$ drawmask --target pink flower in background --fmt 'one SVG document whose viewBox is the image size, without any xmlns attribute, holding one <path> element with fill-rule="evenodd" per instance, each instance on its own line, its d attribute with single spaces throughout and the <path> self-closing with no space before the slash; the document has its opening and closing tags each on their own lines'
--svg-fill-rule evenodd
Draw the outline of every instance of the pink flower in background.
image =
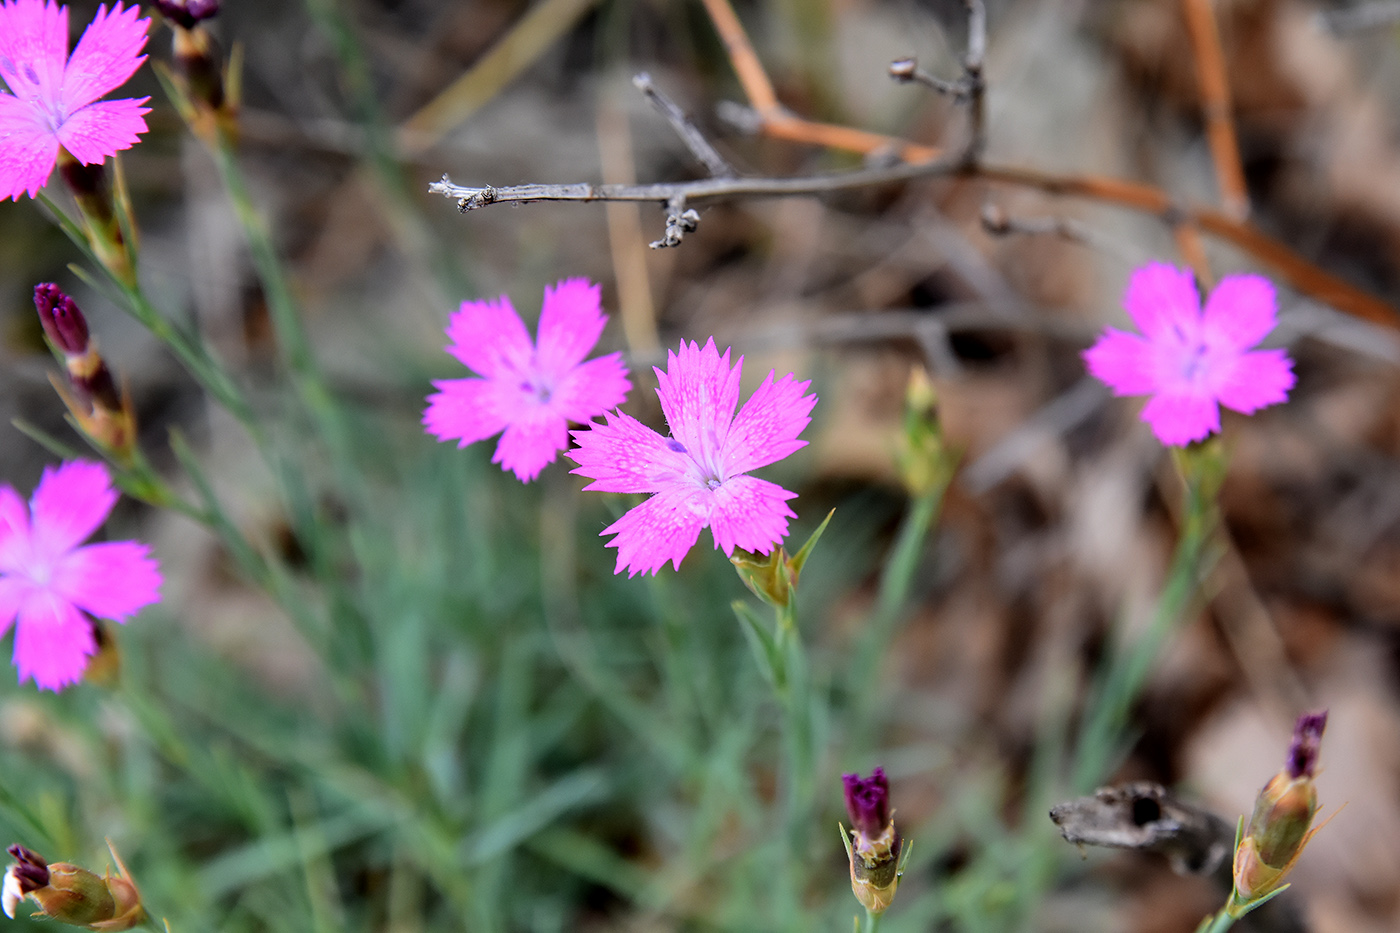
<svg viewBox="0 0 1400 933">
<path fill-rule="evenodd" d="M 143 607 L 158 601 L 161 575 L 145 544 L 129 541 L 80 546 L 106 519 L 117 498 L 105 466 L 87 461 L 74 461 L 46 470 L 27 507 L 15 489 L 0 485 L 0 637 L 16 619 L 14 658 L 20 681 L 32 676 L 38 687 L 56 690 L 79 680 L 97 647 L 90 615 L 122 622 Z"/>
<path fill-rule="evenodd" d="M 745 474 L 789 455 L 807 443 L 796 438 L 809 423 L 816 396 L 803 394 L 811 383 L 796 381 L 791 373 L 777 380 L 772 370 L 737 415 L 743 357 L 731 369 L 728 349 L 720 356 L 711 337 L 704 347 L 682 341 L 678 352 L 668 353 L 667 371 L 655 370 L 659 383 L 657 391 L 672 436 L 667 439 L 621 411 L 606 416 L 606 423 L 572 433 L 578 447 L 567 455 L 580 465 L 571 472 L 596 480 L 585 490 L 654 494 L 600 533 L 616 535 L 607 546 L 619 548 L 615 573 L 656 573 L 669 559 L 676 570 L 704 527 L 711 530 L 715 546 L 731 556 L 736 547 L 766 555 L 787 533 L 792 512 L 785 503 L 797 494 Z"/>
<path fill-rule="evenodd" d="M 1220 430 L 1219 404 L 1245 414 L 1284 401 L 1295 382 L 1291 361 L 1282 349 L 1252 350 L 1276 324 L 1275 289 L 1265 278 L 1250 274 L 1228 276 L 1212 291 L 1203 311 L 1192 273 L 1163 263 L 1151 263 L 1132 272 L 1123 304 L 1142 336 L 1110 328 L 1083 355 L 1090 373 L 1107 384 L 1118 395 L 1152 395 L 1141 415 L 1164 445 L 1182 446 Z"/>
<path fill-rule="evenodd" d="M 83 164 L 95 164 L 135 143 L 146 129 L 144 99 L 97 100 L 125 82 L 146 58 L 141 54 L 149 25 L 136 8 L 123 9 L 119 3 L 109 12 L 104 4 L 68 57 L 68 9 L 45 0 L 13 0 L 0 3 L 0 77 L 11 93 L 0 92 L 0 200 L 17 197 L 23 191 L 32 198 L 44 186 L 54 166 L 60 145 Z"/>
<path fill-rule="evenodd" d="M 600 288 L 584 279 L 568 279 L 545 289 L 536 345 L 506 296 L 490 301 L 463 302 L 445 330 L 452 342 L 446 350 L 481 377 L 434 381 L 438 392 L 430 396 L 423 420 L 426 431 L 441 440 L 457 439 L 459 448 L 502 433 L 492 461 L 528 483 L 568 445 L 568 421 L 585 423 L 624 401 L 631 386 L 620 352 L 583 362 L 599 339 L 608 317 L 601 312 Z"/>
</svg>

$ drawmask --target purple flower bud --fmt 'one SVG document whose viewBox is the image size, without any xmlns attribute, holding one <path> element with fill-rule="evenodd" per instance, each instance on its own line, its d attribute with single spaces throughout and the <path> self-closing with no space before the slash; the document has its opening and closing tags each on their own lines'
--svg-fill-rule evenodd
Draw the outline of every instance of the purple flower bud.
<svg viewBox="0 0 1400 933">
<path fill-rule="evenodd" d="M 1327 710 L 1302 714 L 1296 721 L 1293 737 L 1286 762 L 1286 769 L 1291 778 L 1313 777 L 1320 748 L 1320 743 L 1327 719 Z"/>
<path fill-rule="evenodd" d="M 843 781 L 847 812 L 856 832 L 870 839 L 880 837 L 890 824 L 889 795 L 889 784 L 883 769 L 877 766 L 868 779 L 862 778 L 857 774 L 844 774 Z"/>
<path fill-rule="evenodd" d="M 8 871 L 17 881 L 22 892 L 26 894 L 48 885 L 51 880 L 47 862 L 44 858 L 20 845 L 16 844 L 11 846 L 6 850 L 18 862 Z"/>
<path fill-rule="evenodd" d="M 220 0 L 154 0 L 154 4 L 163 16 L 186 29 L 191 29 L 201 20 L 212 18 L 220 11 Z"/>
<path fill-rule="evenodd" d="M 43 283 L 35 287 L 34 301 L 44 330 L 50 341 L 66 355 L 80 355 L 87 352 L 89 340 L 89 330 L 83 314 L 70 297 L 63 293 L 55 283 Z"/>
</svg>

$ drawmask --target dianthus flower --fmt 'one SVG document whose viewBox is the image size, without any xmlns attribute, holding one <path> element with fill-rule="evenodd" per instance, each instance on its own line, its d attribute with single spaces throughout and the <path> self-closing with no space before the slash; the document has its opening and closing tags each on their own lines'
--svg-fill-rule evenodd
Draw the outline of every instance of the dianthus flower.
<svg viewBox="0 0 1400 933">
<path fill-rule="evenodd" d="M 672 436 L 667 439 L 621 411 L 608 414 L 605 423 L 572 433 L 578 447 L 567 455 L 580 465 L 571 472 L 596 480 L 585 490 L 655 494 L 623 515 L 600 534 L 615 536 L 608 546 L 619 548 L 615 573 L 657 572 L 669 559 L 676 569 L 707 526 L 716 546 L 731 556 L 735 548 L 766 554 L 786 536 L 792 512 L 785 503 L 797 495 L 767 481 L 746 475 L 751 471 L 784 458 L 807 443 L 796 438 L 809 423 L 816 396 L 803 394 L 810 383 L 796 381 L 791 373 L 777 380 L 772 370 L 737 415 L 743 357 L 731 367 L 729 348 L 721 356 L 711 338 L 704 347 L 682 341 L 678 352 L 668 352 L 667 370 L 654 369 L 659 383 L 657 393 Z"/>
<path fill-rule="evenodd" d="M 584 279 L 568 279 L 545 289 L 536 346 L 506 295 L 494 301 L 467 301 L 452 316 L 445 332 L 453 342 L 445 349 L 480 377 L 433 381 L 439 391 L 430 397 L 422 420 L 427 432 L 442 440 L 457 439 L 459 448 L 502 433 L 492 461 L 528 483 L 568 445 L 568 421 L 585 423 L 624 401 L 630 386 L 620 352 L 583 362 L 597 342 L 608 318 L 601 312 L 600 288 Z"/>
<path fill-rule="evenodd" d="M 1265 278 L 1250 274 L 1226 276 L 1211 293 L 1203 310 L 1192 273 L 1162 263 L 1151 263 L 1132 272 L 1123 304 L 1142 335 L 1109 328 L 1083 356 L 1090 372 L 1119 395 L 1152 395 L 1141 415 L 1164 445 L 1182 446 L 1220 430 L 1219 404 L 1245 414 L 1284 401 L 1295 382 L 1291 361 L 1282 349 L 1252 350 L 1276 325 L 1276 303 L 1273 287 Z"/>
<path fill-rule="evenodd" d="M 10 93 L 0 92 L 0 200 L 17 197 L 22 191 L 32 198 L 45 184 L 55 164 L 60 146 L 83 164 L 95 164 L 137 142 L 139 134 L 148 130 L 143 117 L 150 109 L 142 106 L 149 98 L 98 100 L 125 82 L 146 58 L 141 54 L 150 20 L 138 18 L 139 9 L 102 6 L 68 57 L 68 10 L 47 0 L 14 0 L 0 3 L 0 76 Z"/>
<path fill-rule="evenodd" d="M 0 637 L 17 621 L 13 656 L 21 681 L 31 676 L 39 688 L 57 690 L 79 680 L 97 647 L 93 621 L 84 614 L 124 622 L 141 608 L 158 601 L 161 576 L 147 546 L 133 540 L 80 546 L 105 520 L 118 498 L 105 467 L 90 461 L 73 461 L 46 470 L 27 507 L 14 488 L 0 485 Z"/>
</svg>

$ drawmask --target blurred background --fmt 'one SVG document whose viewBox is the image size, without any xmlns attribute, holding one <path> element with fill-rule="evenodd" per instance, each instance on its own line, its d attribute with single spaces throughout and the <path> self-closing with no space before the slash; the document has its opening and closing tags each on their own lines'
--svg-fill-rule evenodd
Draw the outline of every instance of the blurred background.
<svg viewBox="0 0 1400 933">
<path fill-rule="evenodd" d="M 240 159 L 288 271 L 327 381 L 361 424 L 368 507 L 338 488 L 332 467 L 306 452 L 286 404 L 265 297 L 212 157 L 188 134 L 147 66 L 117 96 L 151 95 L 150 133 L 121 159 L 140 223 L 143 289 L 167 315 L 197 325 L 309 476 L 317 525 L 356 557 L 337 564 L 333 544 L 300 539 L 276 473 L 158 342 L 67 268 L 79 256 L 36 202 L 0 205 L 0 477 L 26 494 L 54 456 L 9 425 L 17 417 L 71 442 L 30 298 L 35 283 L 54 280 L 75 296 L 137 407 L 147 456 L 177 477 L 169 432 L 187 437 L 238 528 L 289 568 L 370 679 L 346 677 L 235 564 L 218 538 L 183 518 L 124 500 L 110 534 L 151 540 L 167 574 L 164 604 L 121 632 L 124 665 L 169 693 L 177 751 L 139 710 L 84 687 L 58 698 L 0 685 L 4 788 L 41 815 L 57 857 L 99 857 L 101 836 L 115 836 L 153 900 L 178 929 L 746 930 L 784 927 L 758 918 L 764 865 L 722 866 L 762 850 L 773 779 L 752 756 L 775 741 L 754 665 L 727 603 L 744 595 L 704 537 L 677 574 L 617 582 L 597 532 L 610 518 L 557 463 L 526 489 L 488 463 L 494 441 L 460 451 L 424 436 L 418 424 L 431 379 L 460 377 L 441 330 L 461 300 L 507 294 L 531 322 L 545 285 L 572 275 L 600 281 L 611 322 L 601 348 L 625 350 L 638 384 L 627 410 L 659 427 L 648 369 L 683 338 L 734 346 L 752 387 L 770 368 L 812 379 L 820 399 L 805 449 L 767 474 L 798 492 L 797 543 L 834 507 L 801 618 L 818 670 L 841 671 L 868 618 L 907 497 L 895 467 L 909 373 L 927 369 L 960 467 L 916 566 L 899 633 L 866 687 L 882 698 L 868 734 L 831 726 L 803 899 L 824 928 L 841 929 L 852 911 L 837 835 L 839 772 L 885 765 L 917 860 L 888 928 L 1191 931 L 1224 893 L 1147 855 L 1076 851 L 1023 793 L 1112 640 L 1150 616 L 1179 528 L 1171 462 L 1128 402 L 1087 380 L 1079 355 L 1104 324 L 1125 324 L 1120 298 L 1131 269 L 1153 258 L 1181 263 L 1170 228 L 1154 215 L 970 177 L 921 180 L 831 196 L 700 204 L 701 224 L 677 249 L 648 250 L 665 224 L 656 205 L 498 204 L 465 214 L 426 187 L 445 173 L 460 185 L 684 180 L 704 173 L 630 80 L 646 70 L 743 174 L 786 176 L 859 167 L 860 156 L 744 133 L 721 105 L 744 95 L 702 4 L 675 0 L 230 0 L 209 28 L 244 59 Z M 1330 822 L 1300 860 L 1287 901 L 1310 931 L 1394 931 L 1400 912 L 1400 334 L 1333 309 L 1277 280 L 1281 345 L 1295 358 L 1298 384 L 1287 405 L 1223 421 L 1231 463 L 1221 499 L 1228 539 L 1203 601 L 1157 660 L 1131 718 L 1131 751 L 1110 778 L 1161 781 L 1234 821 L 1281 762 L 1294 714 L 1330 708 L 1318 787 Z M 1217 0 L 1253 224 L 1312 263 L 1392 306 L 1400 304 L 1400 33 L 1388 26 L 1336 36 L 1318 16 L 1355 4 Z M 991 0 L 986 67 L 988 161 L 1146 182 L 1189 204 L 1219 204 L 1180 0 Z M 888 62 L 913 55 L 926 70 L 956 79 L 968 31 L 963 3 L 947 0 L 779 0 L 735 5 L 784 105 L 803 116 L 952 147 L 967 135 L 964 110 L 925 89 L 889 80 Z M 1056 867 L 1024 890 L 1010 837 L 1047 833 Z M 1017 221 L 1067 220 L 1075 236 L 988 233 L 980 218 L 988 206 Z M 1274 270 L 1233 246 L 1205 239 L 1214 274 Z M 647 738 L 671 727 L 686 747 L 647 757 Z M 9 809 L 0 824 L 29 845 L 34 833 Z M 168 62 L 169 29 L 160 26 L 146 52 Z M 75 38 L 97 4 L 70 3 Z M 672 657 L 694 658 L 694 671 L 661 671 Z M 656 707 L 649 725 L 628 704 Z"/>
</svg>

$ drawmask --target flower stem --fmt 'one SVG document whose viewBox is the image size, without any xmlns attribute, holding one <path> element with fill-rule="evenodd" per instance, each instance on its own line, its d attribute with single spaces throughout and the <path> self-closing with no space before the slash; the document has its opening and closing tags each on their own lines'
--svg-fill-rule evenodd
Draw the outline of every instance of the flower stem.
<svg viewBox="0 0 1400 933">
<path fill-rule="evenodd" d="M 1168 573 L 1167 581 L 1148 628 L 1135 643 L 1124 645 L 1111 655 L 1087 712 L 1070 784 L 1076 792 L 1086 793 L 1101 781 L 1121 751 L 1122 739 L 1131 709 L 1163 647 L 1200 594 L 1201 583 L 1217 557 L 1211 542 L 1219 523 L 1217 496 L 1227 461 L 1218 442 L 1209 442 L 1179 451 L 1175 459 L 1185 487 L 1180 537 Z"/>
</svg>

